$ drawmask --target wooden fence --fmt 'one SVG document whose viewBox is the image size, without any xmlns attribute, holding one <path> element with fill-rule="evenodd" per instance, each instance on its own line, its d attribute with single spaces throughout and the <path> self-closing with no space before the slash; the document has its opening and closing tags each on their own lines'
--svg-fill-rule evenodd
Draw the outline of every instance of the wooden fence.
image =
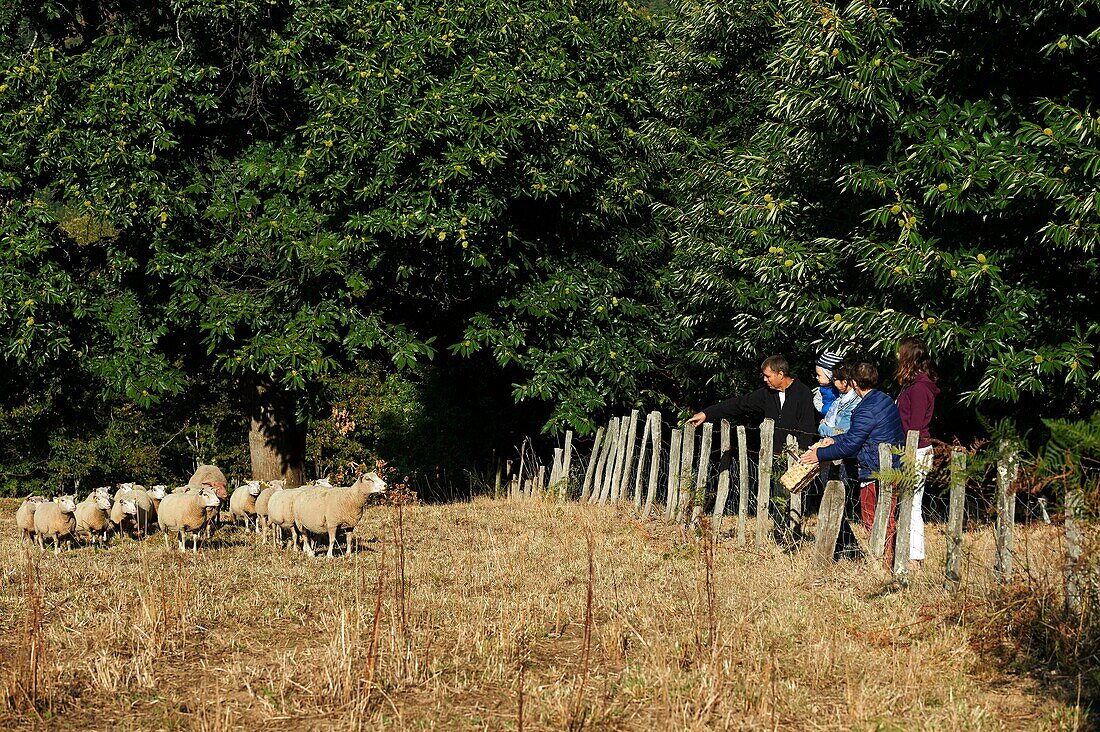
<svg viewBox="0 0 1100 732">
<path fill-rule="evenodd" d="M 661 518 L 672 525 L 699 526 L 706 506 L 711 505 L 710 538 L 716 542 L 726 539 L 723 529 L 731 493 L 736 491 L 736 528 L 728 532 L 738 545 L 747 545 L 750 502 L 750 463 L 746 428 L 723 421 L 718 425 L 717 476 L 711 474 L 715 426 L 705 422 L 700 430 L 689 424 L 673 428 L 666 443 L 661 412 L 650 412 L 643 421 L 637 409 L 629 415 L 612 419 L 597 431 L 587 462 L 575 457 L 572 431 L 566 433 L 563 447 L 554 449 L 549 479 L 525 440 L 516 471 L 514 462 L 497 470 L 497 489 L 501 488 L 501 472 L 511 476 L 507 491 L 511 497 L 540 495 L 601 505 L 631 506 L 641 519 Z M 892 567 L 895 579 L 904 586 L 908 581 L 911 510 L 916 477 L 917 432 L 909 431 L 901 456 L 901 471 L 893 470 L 895 451 L 888 445 L 880 445 L 879 490 L 866 553 L 878 562 L 885 556 L 888 520 L 895 490 L 897 494 L 895 553 Z M 760 425 L 754 543 L 758 549 L 774 542 L 801 542 L 804 517 L 802 495 L 776 491 L 775 424 L 768 418 Z M 1016 498 L 1014 487 L 1018 469 L 1017 455 L 1004 445 L 997 467 L 994 576 L 1003 583 L 1012 580 Z M 955 591 L 960 587 L 966 499 L 966 453 L 956 447 L 951 454 L 944 587 Z M 834 479 L 826 484 L 819 509 L 813 549 L 815 560 L 824 563 L 835 561 L 845 519 L 846 485 Z M 1076 526 L 1074 496 L 1067 497 L 1066 523 L 1067 549 L 1072 566 L 1075 551 L 1080 554 L 1080 531 Z M 1067 603 L 1078 603 L 1080 580 L 1069 567 L 1066 574 Z M 577 468 L 583 461 L 586 466 L 582 476 Z"/>
</svg>

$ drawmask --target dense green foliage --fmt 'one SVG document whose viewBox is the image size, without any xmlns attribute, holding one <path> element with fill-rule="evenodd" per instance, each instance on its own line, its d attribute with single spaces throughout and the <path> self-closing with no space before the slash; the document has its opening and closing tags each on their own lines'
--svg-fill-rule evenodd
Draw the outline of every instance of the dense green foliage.
<svg viewBox="0 0 1100 732">
<path fill-rule="evenodd" d="M 423 440 L 391 441 L 419 430 L 397 414 L 442 415 L 471 437 L 466 407 L 444 407 L 394 374 L 408 368 L 425 388 L 455 389 L 449 375 L 474 365 L 478 389 L 533 404 L 539 427 L 591 429 L 607 410 L 639 405 L 691 412 L 705 400 L 754 383 L 760 357 L 786 351 L 804 377 L 811 354 L 824 347 L 868 351 L 888 367 L 898 338 L 925 335 L 943 375 L 945 409 L 1075 417 L 1097 408 L 1100 326 L 1090 303 L 1097 281 L 1100 3 L 925 0 L 911 3 L 678 0 L 673 3 L 415 0 L 183 0 L 162 4 L 12 0 L 0 12 L 0 346 L 10 375 L 0 395 L 5 467 L 14 476 L 152 474 L 185 458 L 147 449 L 220 417 L 210 436 L 220 460 L 246 464 L 239 445 L 258 386 L 292 394 L 300 423 L 314 426 L 305 449 L 314 468 L 389 451 L 420 455 L 409 468 L 442 463 Z M 387 433 L 349 439 L 344 415 Z M 132 418 L 153 426 L 126 449 L 124 424 Z"/>
<path fill-rule="evenodd" d="M 732 378 L 725 365 L 768 346 L 806 353 L 813 344 L 868 351 L 887 362 L 902 335 L 925 336 L 956 394 L 982 409 L 1038 395 L 1054 415 L 1095 409 L 1100 369 L 1095 357 L 1100 331 L 1090 295 L 1098 290 L 1096 198 L 1100 126 L 1096 101 L 1100 7 L 1097 3 L 929 2 L 831 5 L 794 0 L 753 7 L 691 1 L 678 4 L 679 24 L 707 27 L 740 40 L 723 47 L 694 30 L 691 42 L 666 49 L 687 59 L 667 67 L 694 70 L 693 79 L 663 74 L 660 96 L 682 99 L 681 119 L 707 118 L 711 98 L 747 99 L 748 124 L 741 115 L 725 115 L 726 125 L 675 129 L 695 144 L 683 147 L 677 191 L 669 209 L 677 253 L 673 273 L 685 321 L 691 323 L 690 358 L 720 381 Z"/>
</svg>

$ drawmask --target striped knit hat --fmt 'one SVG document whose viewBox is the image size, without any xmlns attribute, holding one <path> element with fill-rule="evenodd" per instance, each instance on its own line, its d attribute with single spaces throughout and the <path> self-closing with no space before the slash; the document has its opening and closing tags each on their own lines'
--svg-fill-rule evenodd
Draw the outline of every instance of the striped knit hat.
<svg viewBox="0 0 1100 732">
<path fill-rule="evenodd" d="M 830 352 L 822 352 L 817 358 L 815 362 L 815 366 L 822 368 L 826 375 L 831 377 L 836 364 L 842 360 L 842 356 L 838 354 Z"/>
</svg>

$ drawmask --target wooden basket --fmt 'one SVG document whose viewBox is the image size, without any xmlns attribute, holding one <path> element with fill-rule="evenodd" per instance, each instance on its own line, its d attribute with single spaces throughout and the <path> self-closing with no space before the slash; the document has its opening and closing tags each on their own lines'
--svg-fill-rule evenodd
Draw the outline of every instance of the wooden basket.
<svg viewBox="0 0 1100 732">
<path fill-rule="evenodd" d="M 801 454 L 787 445 L 784 451 L 796 460 L 780 478 L 780 482 L 790 493 L 795 494 L 799 493 L 812 483 L 820 474 L 823 466 L 820 462 L 809 464 L 805 464 L 797 461 Z M 823 447 L 822 442 L 817 442 L 810 447 Z"/>
</svg>

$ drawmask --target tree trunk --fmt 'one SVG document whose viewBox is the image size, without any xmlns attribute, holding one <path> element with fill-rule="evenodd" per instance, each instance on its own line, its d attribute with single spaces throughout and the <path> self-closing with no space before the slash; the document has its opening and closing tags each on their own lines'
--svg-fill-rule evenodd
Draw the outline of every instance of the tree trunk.
<svg viewBox="0 0 1100 732">
<path fill-rule="evenodd" d="M 280 386 L 266 380 L 251 387 L 249 414 L 250 421 L 249 448 L 253 478 L 261 480 L 284 480 L 287 488 L 295 487 L 305 482 L 304 462 L 305 446 L 305 433 L 296 420 L 295 397 Z"/>
</svg>

